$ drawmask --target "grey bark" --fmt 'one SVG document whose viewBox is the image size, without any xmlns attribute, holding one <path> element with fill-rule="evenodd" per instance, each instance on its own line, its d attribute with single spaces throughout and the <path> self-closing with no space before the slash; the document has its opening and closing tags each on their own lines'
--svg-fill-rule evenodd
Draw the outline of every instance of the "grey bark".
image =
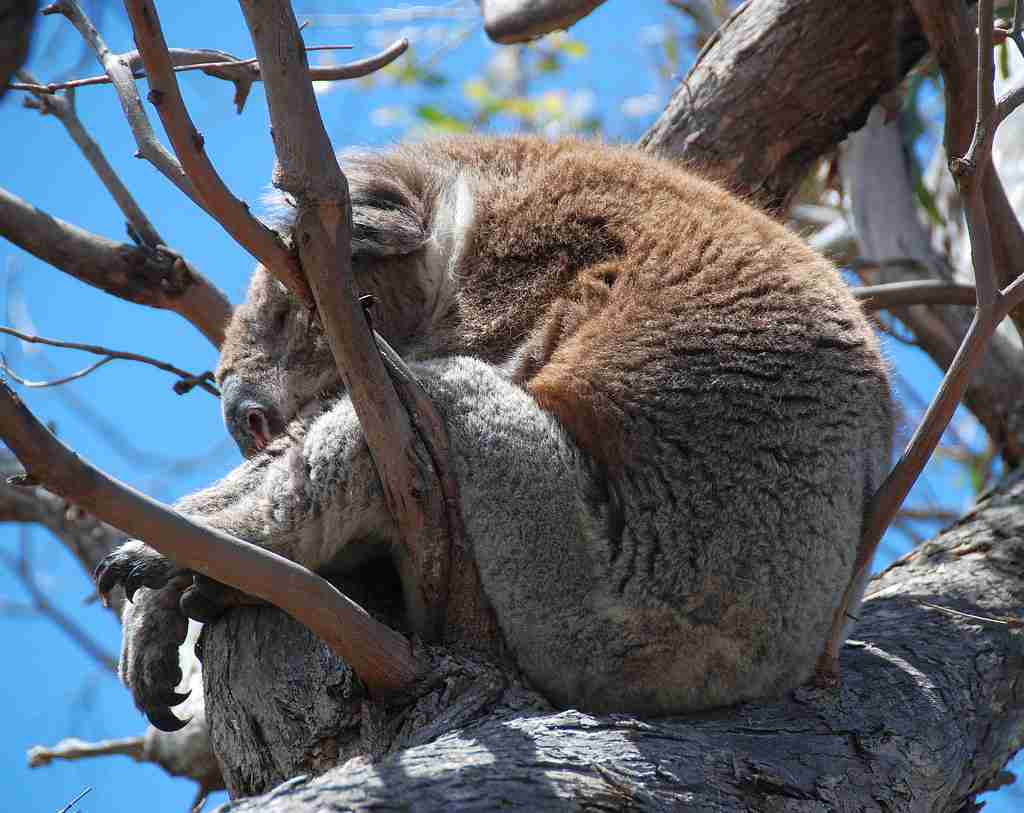
<svg viewBox="0 0 1024 813">
<path fill-rule="evenodd" d="M 643 148 L 693 164 L 736 191 L 774 210 L 785 206 L 811 162 L 862 126 L 878 97 L 899 85 L 906 73 L 927 50 L 927 43 L 908 4 L 886 0 L 864 0 L 855 4 L 817 0 L 760 0 L 746 3 L 714 34 L 660 117 L 639 143 Z"/>
<path fill-rule="evenodd" d="M 800 689 L 790 697 L 687 717 L 643 720 L 622 716 L 596 717 L 573 711 L 554 713 L 495 668 L 479 662 L 472 673 L 462 664 L 463 682 L 440 680 L 435 714 L 446 704 L 464 702 L 454 724 L 435 727 L 430 741 L 395 751 L 416 741 L 389 731 L 408 722 L 409 709 L 391 709 L 379 720 L 360 719 L 361 701 L 341 671 L 323 667 L 324 646 L 275 611 L 236 610 L 208 631 L 204 646 L 207 699 L 215 745 L 231 789 L 269 788 L 294 770 L 318 771 L 317 753 L 350 754 L 361 746 L 364 753 L 315 778 L 295 778 L 264 796 L 231 804 L 231 812 L 292 813 L 311 810 L 553 810 L 960 811 L 979 792 L 1006 780 L 1002 769 L 1024 736 L 1024 695 L 1018 690 L 1024 664 L 1024 633 L 1014 618 L 1024 600 L 1024 478 L 1019 474 L 988 496 L 952 528 L 894 564 L 873 581 L 858 629 L 842 653 L 842 681 L 839 690 Z M 955 615 L 925 605 L 923 601 L 975 616 Z M 336 720 L 333 734 L 323 725 Z"/>
</svg>

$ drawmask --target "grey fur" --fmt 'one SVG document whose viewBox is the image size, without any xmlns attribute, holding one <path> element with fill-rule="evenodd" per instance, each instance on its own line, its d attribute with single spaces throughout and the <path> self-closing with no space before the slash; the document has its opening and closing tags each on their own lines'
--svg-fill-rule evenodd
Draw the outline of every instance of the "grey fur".
<svg viewBox="0 0 1024 813">
<path fill-rule="evenodd" d="M 869 327 L 832 267 L 769 218 L 666 162 L 594 144 L 520 139 L 454 139 L 358 155 L 348 167 L 357 230 L 354 263 L 360 289 L 375 295 L 374 324 L 412 364 L 447 423 L 468 537 L 503 634 L 524 675 L 556 704 L 597 711 L 667 714 L 725 705 L 789 690 L 810 676 L 853 562 L 867 500 L 887 468 L 892 423 L 886 372 Z M 179 510 L 322 571 L 347 573 L 397 540 L 355 416 L 320 330 L 265 271 L 259 270 L 229 329 L 219 369 L 227 424 L 250 459 L 219 483 L 179 503 Z M 172 676 L 158 617 L 173 615 L 180 583 L 140 591 L 125 634 L 122 672 L 143 709 L 158 707 Z M 131 542 L 102 568 L 101 579 L 156 586 L 154 573 L 175 573 L 155 552 Z M 239 415 L 255 402 L 280 434 L 264 451 L 257 450 Z"/>
</svg>

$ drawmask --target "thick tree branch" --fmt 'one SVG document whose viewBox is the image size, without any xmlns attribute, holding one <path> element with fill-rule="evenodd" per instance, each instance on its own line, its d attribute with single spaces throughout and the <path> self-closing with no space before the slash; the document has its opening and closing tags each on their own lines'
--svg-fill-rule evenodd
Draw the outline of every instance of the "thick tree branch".
<svg viewBox="0 0 1024 813">
<path fill-rule="evenodd" d="M 380 760 L 345 760 L 321 777 L 294 779 L 267 796 L 232 802 L 231 813 L 307 813 L 310 809 L 377 810 L 410 803 L 419 812 L 452 810 L 453 799 L 468 810 L 612 810 L 821 811 L 876 810 L 951 813 L 970 809 L 975 794 L 1006 781 L 1001 770 L 1024 736 L 1024 698 L 1021 694 L 1023 628 L 998 621 L 1017 617 L 1024 598 L 1024 478 L 1017 476 L 986 498 L 956 526 L 904 558 L 874 580 L 859 625 L 842 654 L 843 684 L 836 692 L 802 689 L 781 700 L 748 704 L 687 717 L 641 720 L 624 716 L 594 717 L 574 711 L 544 713 L 515 687 L 487 689 L 482 674 L 458 692 L 460 698 L 488 691 L 498 694 L 459 727 L 410 743 Z M 284 634 L 284 627 L 234 617 L 207 631 L 216 635 L 216 663 L 206 667 L 221 675 L 233 664 L 231 687 L 206 685 L 212 708 L 258 691 L 288 697 L 285 673 L 242 668 L 258 650 L 262 659 L 315 660 L 318 642 Z M 236 717 L 220 731 L 240 747 L 258 720 L 263 741 L 277 744 L 290 729 L 272 727 L 266 710 L 251 702 L 248 711 L 235 703 Z M 249 782 L 273 769 L 249 756 Z M 295 725 L 294 717 L 279 717 L 282 726 Z M 345 719 L 341 710 L 331 709 L 332 719 Z"/>
<path fill-rule="evenodd" d="M 42 211 L 0 188 L 0 235 L 40 259 L 83 282 L 127 301 L 175 312 L 193 324 L 214 346 L 220 347 L 232 308 L 224 294 L 175 253 L 161 246 L 155 250 L 111 241 L 81 229 Z"/>
<path fill-rule="evenodd" d="M 202 527 L 100 472 L 68 449 L 40 424 L 9 388 L 0 383 L 0 434 L 34 481 L 133 536 L 146 539 L 147 543 L 180 565 L 283 608 L 322 639 L 353 668 L 371 691 L 379 695 L 411 685 L 417 675 L 416 662 L 405 638 L 375 620 L 320 577 L 289 560 L 215 530 Z"/>
<path fill-rule="evenodd" d="M 853 9 L 849 4 L 815 0 L 763 0 L 744 3 L 708 42 L 686 79 L 680 84 L 664 113 L 640 141 L 640 147 L 695 165 L 733 189 L 772 209 L 783 209 L 811 162 L 861 126 L 879 97 L 898 86 L 905 74 L 928 49 L 917 21 L 906 5 L 885 0 L 863 0 Z"/>
</svg>

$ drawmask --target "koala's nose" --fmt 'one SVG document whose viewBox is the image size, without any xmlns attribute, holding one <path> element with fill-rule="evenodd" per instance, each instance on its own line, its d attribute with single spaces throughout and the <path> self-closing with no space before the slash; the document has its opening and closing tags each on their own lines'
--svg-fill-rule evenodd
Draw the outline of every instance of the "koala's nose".
<svg viewBox="0 0 1024 813">
<path fill-rule="evenodd" d="M 226 425 L 245 456 L 262 450 L 284 429 L 274 407 L 254 398 L 244 397 L 231 404 L 225 411 Z"/>
</svg>

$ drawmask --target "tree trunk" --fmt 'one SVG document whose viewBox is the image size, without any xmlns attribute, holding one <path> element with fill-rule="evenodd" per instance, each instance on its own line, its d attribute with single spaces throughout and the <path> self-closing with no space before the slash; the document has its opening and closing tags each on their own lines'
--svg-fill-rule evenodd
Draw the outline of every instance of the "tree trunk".
<svg viewBox="0 0 1024 813">
<path fill-rule="evenodd" d="M 549 809 L 797 811 L 871 810 L 960 811 L 978 793 L 1006 780 L 1002 769 L 1024 735 L 1024 695 L 1017 690 L 1024 663 L 1023 634 L 1014 616 L 1024 600 L 1024 475 L 1013 476 L 949 530 L 897 562 L 874 580 L 854 639 L 844 647 L 839 690 L 803 688 L 782 699 L 685 717 L 641 721 L 621 715 L 596 717 L 575 711 L 554 713 L 495 666 L 451 658 L 411 708 L 382 711 L 364 705 L 341 664 L 329 665 L 323 645 L 276 610 L 236 610 L 207 630 L 204 651 L 205 689 L 212 733 L 228 785 L 235 793 L 264 791 L 297 771 L 316 772 L 331 761 L 320 756 L 362 753 L 315 779 L 296 778 L 266 796 L 234 804 L 231 813 L 390 809 L 438 810 Z"/>
</svg>

